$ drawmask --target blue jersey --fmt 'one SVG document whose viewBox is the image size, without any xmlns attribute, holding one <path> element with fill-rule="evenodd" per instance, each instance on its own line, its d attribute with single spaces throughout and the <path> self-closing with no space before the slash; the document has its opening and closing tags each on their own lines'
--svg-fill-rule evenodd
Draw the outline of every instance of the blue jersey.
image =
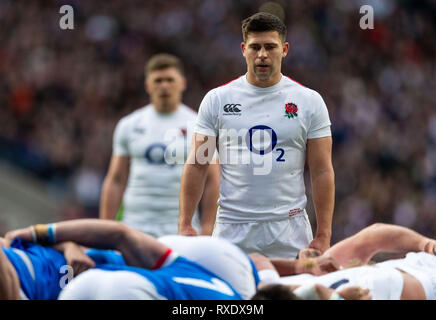
<svg viewBox="0 0 436 320">
<path fill-rule="evenodd" d="M 61 271 L 61 267 L 67 265 L 67 263 L 63 255 L 54 249 L 36 244 L 27 242 L 22 242 L 21 239 L 14 239 L 11 244 L 11 248 L 1 248 L 14 267 L 18 276 L 20 282 L 20 286 L 25 295 L 31 300 L 43 300 L 56 299 L 61 291 L 60 280 L 65 275 Z M 30 269 L 22 255 L 23 251 L 29 259 L 31 264 Z"/>
<path fill-rule="evenodd" d="M 90 249 L 89 249 L 85 251 L 85 254 L 89 256 L 95 263 L 97 265 L 109 264 L 116 265 L 126 265 L 122 255 L 118 253 L 113 250 Z"/>
<path fill-rule="evenodd" d="M 113 271 L 127 271 L 134 272 L 144 277 L 153 284 L 156 290 L 160 295 L 169 300 L 242 300 L 242 297 L 227 283 L 211 272 L 196 263 L 182 257 L 179 257 L 169 265 L 155 270 L 149 270 L 130 266 L 112 265 L 103 265 L 98 267 L 99 269 Z"/>
</svg>

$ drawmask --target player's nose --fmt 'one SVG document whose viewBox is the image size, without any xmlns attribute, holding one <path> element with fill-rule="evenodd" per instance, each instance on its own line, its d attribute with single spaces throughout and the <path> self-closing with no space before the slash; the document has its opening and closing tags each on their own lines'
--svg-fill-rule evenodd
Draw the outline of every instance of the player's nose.
<svg viewBox="0 0 436 320">
<path fill-rule="evenodd" d="M 263 46 L 258 52 L 258 57 L 262 59 L 266 58 L 267 56 L 267 51 Z"/>
</svg>

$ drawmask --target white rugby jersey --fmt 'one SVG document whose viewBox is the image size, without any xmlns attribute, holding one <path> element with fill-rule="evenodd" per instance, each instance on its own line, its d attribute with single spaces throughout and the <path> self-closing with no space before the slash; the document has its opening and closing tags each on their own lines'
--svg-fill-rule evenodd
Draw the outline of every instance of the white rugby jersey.
<svg viewBox="0 0 436 320">
<path fill-rule="evenodd" d="M 152 105 L 147 105 L 121 119 L 115 129 L 113 143 L 113 154 L 130 156 L 130 170 L 128 182 L 123 198 L 124 209 L 123 218 L 124 223 L 141 231 L 151 233 L 156 236 L 168 234 L 176 234 L 179 214 L 179 197 L 180 181 L 184 164 L 191 142 L 191 130 L 196 120 L 196 113 L 185 105 L 180 105 L 177 110 L 169 114 L 158 113 Z"/>
<path fill-rule="evenodd" d="M 321 96 L 315 91 L 301 85 L 289 78 L 282 75 L 280 82 L 273 86 L 265 88 L 256 87 L 248 83 L 245 75 L 223 86 L 214 89 L 208 92 L 201 103 L 194 132 L 204 135 L 220 137 L 218 148 L 221 165 L 221 177 L 218 221 L 236 222 L 269 220 L 277 218 L 283 218 L 304 212 L 307 200 L 305 193 L 304 172 L 307 139 L 331 136 L 330 121 L 327 108 Z"/>
<path fill-rule="evenodd" d="M 339 291 L 348 287 L 359 286 L 364 289 L 368 289 L 373 300 L 399 300 L 401 296 L 404 281 L 400 272 L 396 269 L 376 264 L 371 266 L 365 266 L 345 269 L 319 276 L 314 276 L 310 274 L 303 274 L 292 276 L 288 276 L 272 279 L 264 279 L 270 283 L 276 283 L 288 285 L 300 285 L 319 284 L 332 289 Z"/>
</svg>

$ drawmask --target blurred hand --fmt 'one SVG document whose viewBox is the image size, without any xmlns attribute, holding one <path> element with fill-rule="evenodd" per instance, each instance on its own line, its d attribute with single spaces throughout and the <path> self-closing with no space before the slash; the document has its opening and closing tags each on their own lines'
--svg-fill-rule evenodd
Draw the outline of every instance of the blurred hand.
<svg viewBox="0 0 436 320">
<path fill-rule="evenodd" d="M 369 293 L 369 289 L 364 289 L 358 286 L 353 286 L 337 291 L 337 292 L 341 297 L 347 300 L 372 300 L 372 298 L 370 294 Z"/>
<path fill-rule="evenodd" d="M 423 251 L 430 254 L 436 255 L 436 240 L 431 239 L 429 238 L 424 245 L 424 247 Z"/>
<path fill-rule="evenodd" d="M 7 241 L 11 242 L 16 238 L 20 238 L 25 241 L 33 242 L 32 227 L 26 227 L 28 228 L 19 229 L 11 231 L 6 233 L 5 238 Z"/>
<path fill-rule="evenodd" d="M 68 243 L 65 243 L 65 248 L 63 253 L 68 265 L 72 267 L 74 272 L 74 277 L 87 270 L 91 268 L 95 267 L 95 262 L 83 252 L 82 248 L 78 245 L 69 241 Z"/>
<path fill-rule="evenodd" d="M 186 236 L 196 236 L 198 235 L 195 229 L 190 225 L 184 225 L 180 226 L 179 224 L 179 227 L 178 234 Z"/>
<path fill-rule="evenodd" d="M 321 251 L 321 253 L 325 252 L 330 246 L 330 237 L 324 236 L 316 236 L 312 241 L 309 246 L 309 248 L 317 249 L 317 250 Z"/>
<path fill-rule="evenodd" d="M 321 274 L 324 274 L 332 272 L 337 271 L 341 268 L 340 267 L 339 263 L 332 257 L 328 256 L 321 255 L 323 256 L 318 257 L 315 259 Z"/>
<path fill-rule="evenodd" d="M 321 252 L 317 249 L 309 248 L 305 248 L 307 249 L 300 250 L 299 255 L 298 253 L 298 258 L 303 258 L 301 259 L 308 258 L 315 258 L 320 256 L 321 254 Z"/>
</svg>

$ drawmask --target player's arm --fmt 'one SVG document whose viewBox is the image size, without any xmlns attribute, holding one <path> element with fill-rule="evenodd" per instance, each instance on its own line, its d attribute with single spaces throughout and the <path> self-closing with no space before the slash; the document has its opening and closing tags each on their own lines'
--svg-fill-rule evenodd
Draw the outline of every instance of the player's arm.
<svg viewBox="0 0 436 320">
<path fill-rule="evenodd" d="M 317 223 L 317 229 L 315 237 L 309 246 L 323 252 L 329 248 L 330 244 L 335 192 L 334 173 L 332 162 L 332 137 L 322 137 L 322 138 L 307 139 L 307 161 L 310 173 L 313 200 L 316 213 Z"/>
<path fill-rule="evenodd" d="M 190 151 L 187 161 L 185 165 L 181 179 L 180 192 L 180 198 L 179 205 L 180 209 L 178 225 L 178 233 L 184 235 L 196 235 L 195 231 L 192 227 L 192 218 L 202 196 L 208 172 L 209 164 L 212 160 L 216 147 L 216 137 L 208 136 L 194 133 Z"/>
<path fill-rule="evenodd" d="M 340 263 L 345 266 L 355 260 L 365 264 L 378 252 L 386 252 L 404 254 L 408 252 L 417 252 L 422 251 L 436 255 L 436 241 L 432 239 L 425 237 L 414 231 L 405 227 L 387 224 L 377 223 L 362 230 L 356 234 L 339 242 L 326 251 L 323 255 L 332 257 Z"/>
<path fill-rule="evenodd" d="M 20 285 L 18 277 L 15 270 L 13 266 L 2 250 L 0 248 L 0 300 L 21 300 L 20 293 Z"/>
<path fill-rule="evenodd" d="M 8 242 L 5 238 L 1 237 L 0 238 L 0 248 L 3 247 L 9 247 L 9 240 Z"/>
<path fill-rule="evenodd" d="M 114 220 L 122 201 L 123 194 L 125 190 L 127 183 L 129 173 L 130 161 L 130 157 L 126 156 L 113 155 L 111 159 L 109 169 L 103 184 L 100 202 L 100 211 L 99 215 L 101 219 Z"/>
<path fill-rule="evenodd" d="M 201 235 L 210 235 L 212 234 L 216 217 L 217 207 L 217 202 L 219 195 L 220 176 L 220 172 L 219 163 L 213 163 L 209 165 L 203 195 L 199 206 L 201 213 Z"/>
<path fill-rule="evenodd" d="M 95 262 L 89 257 L 85 253 L 84 247 L 80 246 L 74 242 L 68 241 L 66 242 L 61 242 L 54 245 L 53 244 L 53 248 L 63 254 L 66 260 L 68 265 L 72 267 L 74 272 L 74 277 L 85 271 L 91 268 L 95 267 Z"/>
<path fill-rule="evenodd" d="M 146 268 L 153 268 L 157 262 L 167 251 L 168 247 L 158 241 L 151 236 L 129 227 L 119 222 L 96 219 L 80 219 L 68 221 L 59 222 L 51 226 L 51 230 L 55 230 L 54 234 L 49 241 L 50 237 L 49 225 L 38 225 L 6 233 L 6 238 L 9 240 L 19 237 L 27 241 L 34 241 L 35 237 L 39 242 L 50 242 L 58 243 L 60 242 L 71 241 L 87 247 L 102 249 L 115 249 L 122 253 L 124 259 L 127 265 L 136 266 Z"/>
</svg>

